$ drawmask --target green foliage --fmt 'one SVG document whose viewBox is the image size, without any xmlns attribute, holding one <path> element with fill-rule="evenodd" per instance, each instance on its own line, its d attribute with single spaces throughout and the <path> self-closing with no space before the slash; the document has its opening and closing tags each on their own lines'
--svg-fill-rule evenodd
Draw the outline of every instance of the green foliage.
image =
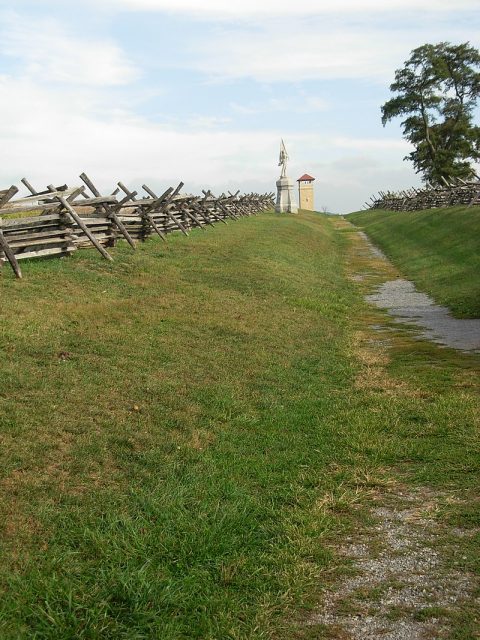
<svg viewBox="0 0 480 640">
<path fill-rule="evenodd" d="M 378 210 L 350 214 L 348 219 L 365 230 L 375 244 L 379 246 L 405 275 L 416 283 L 420 289 L 432 295 L 436 301 L 446 305 L 459 317 L 480 317 L 480 283 L 478 275 L 480 271 L 480 207 L 460 207 L 438 210 L 430 210 L 415 212 L 390 212 Z"/>
<path fill-rule="evenodd" d="M 473 173 L 471 162 L 480 159 L 480 127 L 473 125 L 473 113 L 480 91 L 480 53 L 468 43 L 457 45 L 444 42 L 435 45 L 427 44 L 412 51 L 411 56 L 395 74 L 395 82 L 389 87 L 395 95 L 382 106 L 382 125 L 397 117 L 405 117 L 402 123 L 404 136 L 415 148 L 405 159 L 411 160 L 417 172 L 422 174 L 425 181 L 442 184 L 442 178 L 447 179 L 451 177 L 471 178 Z"/>
</svg>

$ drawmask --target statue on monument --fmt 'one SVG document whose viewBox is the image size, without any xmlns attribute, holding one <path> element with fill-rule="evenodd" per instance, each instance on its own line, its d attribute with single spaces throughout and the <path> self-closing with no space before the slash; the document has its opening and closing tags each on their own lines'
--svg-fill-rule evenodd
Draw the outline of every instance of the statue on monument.
<svg viewBox="0 0 480 640">
<path fill-rule="evenodd" d="M 279 213 L 297 213 L 298 208 L 294 200 L 293 182 L 287 177 L 287 162 L 289 158 L 283 138 L 281 141 L 279 161 L 278 165 L 282 167 L 280 178 L 277 182 L 277 197 L 275 211 Z"/>
<path fill-rule="evenodd" d="M 282 178 L 286 177 L 286 172 L 287 162 L 289 158 L 286 149 L 283 139 L 281 141 L 279 164 L 278 166 L 282 166 L 281 176 L 280 177 Z"/>
</svg>

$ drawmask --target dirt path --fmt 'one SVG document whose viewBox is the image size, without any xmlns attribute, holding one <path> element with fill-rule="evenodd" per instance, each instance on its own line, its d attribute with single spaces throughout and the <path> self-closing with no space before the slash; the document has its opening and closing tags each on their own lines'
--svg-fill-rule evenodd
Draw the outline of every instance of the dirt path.
<svg viewBox="0 0 480 640">
<path fill-rule="evenodd" d="M 467 530 L 446 525 L 437 515 L 445 505 L 460 502 L 463 497 L 451 492 L 440 492 L 427 487 L 413 488 L 401 483 L 397 470 L 390 470 L 391 482 L 367 497 L 371 524 L 361 526 L 359 530 L 340 544 L 333 543 L 333 552 L 339 558 L 340 574 L 323 594 L 320 607 L 304 620 L 307 638 L 349 640 L 428 640 L 454 638 L 469 640 L 480 636 L 467 631 L 458 636 L 464 609 L 480 608 L 476 578 L 463 568 L 462 544 L 479 533 L 474 527 Z M 371 319 L 362 320 L 359 325 L 358 340 L 354 348 L 367 373 L 356 382 L 363 387 L 373 384 L 384 389 L 386 394 L 405 393 L 406 389 L 385 370 L 389 360 L 388 351 L 393 334 L 389 331 L 387 317 L 384 325 L 375 311 L 375 325 L 370 324 Z M 347 221 L 337 220 L 336 227 L 348 231 L 352 230 L 349 262 L 350 278 L 365 290 L 381 287 L 384 282 L 399 282 L 399 273 L 378 249 L 372 246 L 362 232 L 356 233 Z M 389 337 L 382 340 L 386 330 Z M 454 627 L 457 635 L 450 635 Z"/>
<path fill-rule="evenodd" d="M 323 607 L 308 620 L 308 625 L 318 629 L 318 638 L 377 640 L 421 640 L 448 637 L 450 618 L 459 615 L 464 605 L 473 606 L 475 585 L 472 577 L 458 570 L 450 570 L 444 559 L 451 554 L 451 535 L 461 537 L 473 534 L 457 528 L 446 532 L 432 515 L 443 501 L 455 497 L 422 489 L 413 492 L 409 490 L 380 495 L 371 511 L 374 524 L 337 550 L 349 567 L 352 575 L 335 584 L 324 596 Z"/>
</svg>

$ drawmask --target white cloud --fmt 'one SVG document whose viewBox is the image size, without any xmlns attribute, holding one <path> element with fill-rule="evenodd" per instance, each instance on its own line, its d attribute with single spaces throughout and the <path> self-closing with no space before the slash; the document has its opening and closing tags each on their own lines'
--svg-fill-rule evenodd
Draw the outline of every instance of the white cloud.
<svg viewBox="0 0 480 640">
<path fill-rule="evenodd" d="M 196 115 L 189 118 L 184 124 L 194 130 L 204 129 L 217 129 L 231 123 L 231 119 L 226 117 L 221 117 L 200 115 Z"/>
<path fill-rule="evenodd" d="M 388 82 L 392 80 L 394 70 L 403 63 L 412 49 L 426 42 L 478 40 L 478 31 L 473 21 L 465 21 L 462 11 L 477 10 L 479 0 L 303 0 L 300 6 L 289 0 L 243 0 L 237 3 L 229 0 L 94 0 L 115 11 L 125 9 L 133 12 L 154 11 L 217 23 L 205 30 L 199 29 L 188 36 L 183 52 L 185 56 L 173 60 L 166 55 L 157 64 L 195 70 L 217 81 L 224 81 L 248 78 L 261 82 L 298 82 L 317 79 L 364 79 Z M 243 107 L 252 113 L 259 112 L 256 106 L 247 104 Z"/>
<path fill-rule="evenodd" d="M 400 152 L 406 152 L 410 150 L 411 146 L 408 142 L 402 139 L 378 139 L 366 138 L 368 139 L 345 137 L 334 137 L 332 143 L 336 148 L 354 150 L 397 150 Z"/>
<path fill-rule="evenodd" d="M 0 93 L 9 95 L 9 100 L 0 101 L 0 138 L 2 149 L 1 182 L 18 181 L 25 174 L 41 187 L 50 182 L 78 182 L 77 177 L 82 170 L 90 172 L 108 190 L 117 179 L 129 180 L 153 178 L 161 181 L 183 179 L 206 185 L 247 180 L 252 174 L 252 168 L 247 159 L 254 149 L 261 157 L 266 147 L 272 147 L 271 155 L 275 157 L 271 133 L 230 132 L 223 130 L 205 128 L 203 120 L 197 123 L 190 122 L 187 127 L 159 125 L 98 101 L 90 94 L 44 88 L 29 80 L 17 80 L 3 76 L 0 80 Z"/>
<path fill-rule="evenodd" d="M 226 19 L 259 16 L 270 16 L 319 15 L 323 13 L 334 13 L 357 12 L 362 13 L 368 11 L 386 13 L 396 11 L 449 10 L 472 9 L 478 8 L 478 0 L 303 0 L 300 6 L 290 0 L 243 0 L 237 3 L 229 0 L 176 0 L 101 0 L 105 5 L 135 11 L 155 11 L 177 13 L 187 13 L 199 18 L 210 18 L 215 17 Z"/>
<path fill-rule="evenodd" d="M 58 82 L 77 85 L 103 86 L 128 84 L 140 73 L 129 60 L 120 47 L 107 39 L 95 40 L 88 36 L 88 29 L 81 29 L 81 35 L 65 28 L 64 24 L 52 18 L 46 18 L 29 22 L 14 12 L 3 12 L 0 16 L 0 53 L 17 59 L 21 66 L 21 75 L 41 78 L 45 82 Z"/>
<path fill-rule="evenodd" d="M 420 23 L 413 28 L 390 22 L 374 25 L 368 17 L 363 16 L 356 21 L 341 21 L 333 17 L 329 21 L 294 19 L 261 23 L 254 28 L 249 25 L 224 26 L 205 37 L 200 36 L 191 43 L 191 59 L 189 64 L 199 71 L 222 80 L 252 78 L 260 82 L 299 82 L 315 79 L 370 79 L 386 83 L 393 80 L 393 72 L 408 57 L 410 50 L 427 41 L 440 41 L 448 39 L 454 41 L 475 40 L 477 35 L 474 27 L 456 28 L 449 23 L 429 21 L 427 25 Z"/>
<path fill-rule="evenodd" d="M 289 112 L 293 114 L 298 114 L 325 111 L 331 107 L 328 101 L 320 97 L 304 95 L 301 91 L 300 93 L 291 97 L 279 98 L 270 98 L 260 102 L 241 104 L 237 102 L 233 102 L 229 105 L 233 112 L 249 116 L 267 113 L 280 112 Z"/>
</svg>

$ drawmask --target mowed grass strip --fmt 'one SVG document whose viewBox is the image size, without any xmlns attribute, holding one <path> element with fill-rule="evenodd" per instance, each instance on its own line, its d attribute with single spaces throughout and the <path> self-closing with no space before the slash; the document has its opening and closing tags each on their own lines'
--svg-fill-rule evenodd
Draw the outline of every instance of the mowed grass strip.
<svg viewBox="0 0 480 640">
<path fill-rule="evenodd" d="M 370 377 L 371 383 L 359 383 L 372 363 L 357 356 L 356 331 L 365 306 L 355 286 L 345 277 L 346 234 L 337 233 L 326 216 L 303 214 L 296 216 L 265 215 L 170 239 L 168 248 L 153 239 L 133 252 L 119 245 L 112 265 L 92 251 L 79 252 L 68 259 L 28 263 L 21 283 L 2 273 L 0 405 L 1 482 L 0 638 L 163 638 L 293 638 L 289 617 L 301 606 L 312 604 L 334 564 L 328 542 L 354 527 L 353 507 L 362 501 L 362 488 L 376 486 L 391 466 L 412 466 L 412 480 L 468 490 L 478 482 L 478 452 L 474 421 L 478 407 L 471 379 L 473 360 L 461 355 L 451 362 L 432 347 L 425 372 L 407 351 L 398 356 L 396 393 Z"/>
<path fill-rule="evenodd" d="M 421 290 L 432 295 L 436 302 L 448 306 L 457 317 L 480 317 L 480 206 L 470 208 L 460 207 L 412 212 L 396 212 L 375 210 L 350 214 L 347 219 L 363 229 L 405 275 L 416 283 Z"/>
</svg>

